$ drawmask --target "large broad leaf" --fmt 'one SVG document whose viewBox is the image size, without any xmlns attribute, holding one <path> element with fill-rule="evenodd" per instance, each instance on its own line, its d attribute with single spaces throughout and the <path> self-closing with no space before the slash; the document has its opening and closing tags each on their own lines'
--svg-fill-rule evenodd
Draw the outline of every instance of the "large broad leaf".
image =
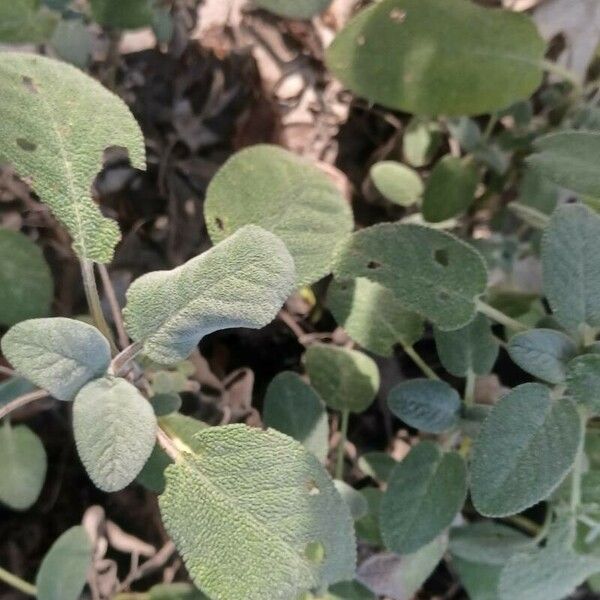
<svg viewBox="0 0 600 600">
<path fill-rule="evenodd" d="M 311 383 L 328 407 L 338 410 L 348 410 L 355 413 L 359 413 L 363 411 L 372 403 L 379 388 L 380 378 L 377 366 L 373 360 L 363 353 L 358 351 L 325 344 L 314 344 L 309 347 L 306 353 L 306 367 Z"/>
<path fill-rule="evenodd" d="M 484 9 L 466 0 L 385 0 L 360 12 L 338 35 L 327 51 L 327 63 L 333 72 L 342 82 L 359 95 L 388 107 L 422 115 L 464 115 L 485 113 L 504 108 L 516 101 L 530 96 L 542 81 L 541 62 L 546 47 L 534 25 L 525 15 L 512 12 Z"/>
<path fill-rule="evenodd" d="M 337 255 L 333 273 L 340 279 L 365 277 L 390 289 L 405 308 L 418 313 L 429 319 L 440 328 L 446 330 L 458 329 L 469 323 L 475 314 L 477 297 L 484 292 L 487 282 L 487 273 L 483 259 L 476 250 L 449 234 L 418 225 L 385 223 L 366 228 L 352 235 L 350 239 L 342 245 Z"/>
<path fill-rule="evenodd" d="M 298 375 L 292 372 L 284 372 L 277 375 L 268 386 L 264 402 L 263 419 L 266 426 L 271 427 L 299 441 L 322 462 L 327 458 L 329 430 L 327 414 L 323 402 L 315 390 Z"/>
<path fill-rule="evenodd" d="M 467 474 L 465 462 L 457 452 L 444 453 L 435 443 L 425 441 L 412 448 L 408 455 L 395 467 L 389 479 L 387 488 L 382 498 L 380 510 L 380 525 L 383 539 L 387 548 L 399 554 L 414 552 L 432 540 L 450 525 L 465 501 L 467 490 Z"/>
<path fill-rule="evenodd" d="M 459 215 L 466 211 L 475 199 L 475 194 L 480 177 L 478 167 L 471 157 L 461 158 L 448 155 L 437 162 L 428 179 L 423 198 L 423 217 L 430 222 L 440 222 Z"/>
<path fill-rule="evenodd" d="M 46 316 L 49 312 L 53 294 L 53 284 L 50 270 L 39 247 L 34 244 L 28 237 L 18 232 L 0 228 L 0 324 L 10 326 L 26 319 Z"/>
<path fill-rule="evenodd" d="M 68 229 L 73 239 L 75 251 L 82 258 L 104 263 L 111 261 L 114 248 L 121 236 L 117 224 L 103 216 L 91 197 L 91 186 L 102 165 L 103 153 L 107 147 L 116 146 L 127 148 L 132 165 L 143 170 L 145 166 L 143 137 L 139 127 L 126 105 L 117 97 L 91 78 L 70 65 L 34 54 L 2 53 L 0 57 L 0 156 L 11 163 L 21 177 L 28 178 L 34 190 Z"/>
<path fill-rule="evenodd" d="M 352 339 L 369 351 L 384 356 L 391 356 L 395 345 L 399 343 L 404 345 L 411 346 L 422 337 L 424 330 L 423 318 L 413 312 L 406 310 L 400 302 L 396 299 L 391 291 L 379 284 L 364 278 L 350 280 L 333 280 L 328 288 L 327 305 L 339 325 L 343 327 Z"/>
<path fill-rule="evenodd" d="M 157 421 L 150 404 L 133 385 L 123 379 L 108 377 L 88 383 L 78 394 L 73 405 L 73 425 L 75 439 L 79 455 L 92 481 L 102 490 L 112 492 L 122 489 L 134 480 L 148 459 L 154 447 L 157 429 Z"/>
<path fill-rule="evenodd" d="M 474 445 L 471 475 L 471 488 L 474 505 L 482 515 L 498 517 L 517 513 L 546 498 L 562 481 L 574 462 L 583 432 L 577 409 L 569 399 L 553 399 L 548 388 L 540 384 L 528 383 L 515 388 L 496 405 L 484 423 L 481 432 Z"/>
<path fill-rule="evenodd" d="M 536 140 L 534 145 L 537 152 L 527 159 L 529 164 L 538 172 L 556 184 L 584 195 L 600 198 L 600 179 L 597 168 L 600 161 L 600 133 L 588 131 L 565 131 L 547 135 Z"/>
<path fill-rule="evenodd" d="M 282 239 L 295 261 L 299 286 L 311 283 L 330 273 L 333 252 L 337 244 L 349 235 L 353 227 L 352 213 L 349 205 L 330 178 L 318 168 L 301 158 L 277 146 L 257 145 L 237 153 L 227 161 L 214 177 L 209 186 L 205 203 L 205 217 L 209 233 L 214 243 L 221 241 L 245 225 L 254 224 L 272 232 Z"/>
<path fill-rule="evenodd" d="M 569 364 L 567 370 L 567 393 L 573 400 L 582 405 L 587 407 L 596 415 L 600 414 L 600 355 L 596 354 L 588 354 L 574 358 Z"/>
<path fill-rule="evenodd" d="M 207 595 L 216 600 L 290 600 L 302 591 L 353 578 L 356 554 L 351 515 L 328 475 L 317 459 L 296 441 L 273 430 L 262 431 L 241 425 L 206 428 L 195 436 L 197 454 L 184 454 L 181 460 L 167 469 L 167 489 L 160 499 L 161 512 L 167 529 L 180 553 L 193 580 Z"/>
<path fill-rule="evenodd" d="M 90 0 L 93 19 L 104 26 L 122 29 L 132 29 L 151 26 L 153 17 L 151 8 L 154 0 Z"/>
<path fill-rule="evenodd" d="M 40 6 L 40 0 L 13 0 L 0 3 L 0 41 L 8 43 L 41 43 L 48 40 L 58 20 L 58 15 Z"/>
<path fill-rule="evenodd" d="M 65 318 L 58 317 L 45 319 L 33 319 L 19 323 L 9 330 L 1 341 L 2 352 L 19 374 L 45 389 L 57 399 L 71 401 L 85 383 L 104 374 L 109 366 L 111 357 L 109 343 L 96 328 L 83 322 Z"/>
<path fill-rule="evenodd" d="M 23 425 L 13 427 L 7 422 L 0 426 L 0 501 L 16 510 L 26 510 L 38 499 L 44 483 L 47 467 L 47 459 L 45 450 L 38 436 L 27 427 Z"/>
<path fill-rule="evenodd" d="M 545 232 L 542 243 L 542 258 L 544 291 L 557 321 L 570 331 L 576 331 L 584 323 L 593 327 L 600 327 L 600 262 L 597 258 L 600 254 L 600 216 L 583 205 L 565 205 L 555 211 Z"/>
<path fill-rule="evenodd" d="M 516 335 L 511 338 L 508 347 L 509 354 L 513 361 L 524 370 L 538 378 L 554 384 L 562 383 L 566 377 L 567 363 L 577 354 L 577 348 L 574 342 L 566 335 L 559 331 L 548 329 L 534 329 Z"/>
<path fill-rule="evenodd" d="M 343 481 L 335 479 L 334 482 L 335 487 L 342 498 L 349 508 L 353 519 L 358 520 L 365 516 L 369 513 L 369 505 L 367 500 L 361 492 Z"/>
<path fill-rule="evenodd" d="M 293 19 L 308 19 L 322 12 L 331 4 L 331 0 L 302 0 L 302 3 L 297 0 L 254 0 L 254 4 L 277 15 Z"/>
<path fill-rule="evenodd" d="M 357 520 L 355 524 L 355 528 L 358 538 L 373 546 L 383 546 L 379 524 L 379 512 L 381 500 L 383 493 L 381 489 L 372 487 L 368 487 L 360 491 L 367 501 L 368 507 L 368 514 Z"/>
<path fill-rule="evenodd" d="M 36 578 L 37 596 L 38 600 L 79 600 L 86 581 L 88 570 L 91 566 L 93 545 L 83 526 L 75 526 L 63 533 L 53 544 L 43 560 Z"/>
<path fill-rule="evenodd" d="M 469 600 L 499 600 L 498 591 L 498 587 L 502 566 L 484 563 L 468 561 L 456 556 L 452 556 L 452 565 L 458 576 L 459 581 L 464 588 L 468 595 Z"/>
<path fill-rule="evenodd" d="M 469 371 L 479 375 L 486 375 L 491 371 L 498 355 L 499 348 L 498 343 L 492 333 L 489 320 L 483 315 L 479 314 L 468 325 L 458 330 L 447 332 L 438 329 L 434 330 L 436 346 L 441 362 L 448 372 L 458 377 L 465 377 Z"/>
<path fill-rule="evenodd" d="M 461 400 L 457 392 L 445 382 L 425 379 L 415 379 L 398 384 L 392 389 L 388 397 L 388 406 L 392 412 L 410 426 L 426 432 L 435 433 L 440 433 L 453 427 L 458 423 L 461 404 Z"/>
<path fill-rule="evenodd" d="M 147 274 L 134 281 L 127 293 L 127 303 L 124 314 L 127 329 L 133 339 L 143 343 L 143 351 L 150 359 L 163 364 L 173 364 L 185 359 L 192 351 L 202 337 L 218 330 L 238 327 L 259 328 L 268 324 L 275 316 L 294 287 L 295 273 L 293 260 L 281 240 L 271 233 L 255 226 L 246 226 L 213 248 L 170 271 L 158 271 Z"/>
<path fill-rule="evenodd" d="M 423 183 L 418 172 L 411 168 L 401 163 L 393 161 L 382 161 L 373 165 L 370 170 L 370 176 L 377 190 L 386 198 L 390 201 L 401 206 L 407 207 L 416 203 L 420 198 L 423 192 Z"/>
</svg>

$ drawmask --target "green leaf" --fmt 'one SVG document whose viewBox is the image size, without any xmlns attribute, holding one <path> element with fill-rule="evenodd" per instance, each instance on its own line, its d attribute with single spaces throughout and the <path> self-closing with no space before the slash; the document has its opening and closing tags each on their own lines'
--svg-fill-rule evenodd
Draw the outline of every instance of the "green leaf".
<svg viewBox="0 0 600 600">
<path fill-rule="evenodd" d="M 59 58 L 76 66 L 83 69 L 88 66 L 91 58 L 92 48 L 92 37 L 89 30 L 82 19 L 76 18 L 70 19 L 61 19 L 53 33 L 50 43 Z"/>
<path fill-rule="evenodd" d="M 122 100 L 107 90 L 90 77 L 70 65 L 37 55 L 7 52 L 0 54 L 0 157 L 12 164 L 21 177 L 30 179 L 33 189 L 67 228 L 72 236 L 76 253 L 82 258 L 102 263 L 111 262 L 114 248 L 120 238 L 119 228 L 115 222 L 103 216 L 98 206 L 91 198 L 92 183 L 102 166 L 103 153 L 109 146 L 127 147 L 133 167 L 145 169 L 143 136 L 137 123 Z"/>
<path fill-rule="evenodd" d="M 414 552 L 435 538 L 450 525 L 466 499 L 467 487 L 467 474 L 465 462 L 457 452 L 444 453 L 434 442 L 425 441 L 412 448 L 406 457 L 394 468 L 383 496 L 380 509 L 380 527 L 386 547 L 397 554 L 401 554 Z"/>
<path fill-rule="evenodd" d="M 600 161 L 600 133 L 588 131 L 563 131 L 538 138 L 534 143 L 536 153 L 530 156 L 527 161 L 532 168 L 557 185 L 587 196 L 600 197 L 600 179 L 598 175 L 597 165 Z"/>
<path fill-rule="evenodd" d="M 121 29 L 135 29 L 152 25 L 152 17 L 151 4 L 150 0 L 90 0 L 93 19 L 103 26 Z"/>
<path fill-rule="evenodd" d="M 443 136 L 439 125 L 436 121 L 419 117 L 413 117 L 408 124 L 404 132 L 402 141 L 403 153 L 405 159 L 408 164 L 418 168 L 429 164 L 439 149 L 443 141 Z"/>
<path fill-rule="evenodd" d="M 59 400 L 70 401 L 87 382 L 103 375 L 109 367 L 111 358 L 109 343 L 96 328 L 80 321 L 60 317 L 43 319 L 33 319 L 19 323 L 10 329 L 1 340 L 2 353 L 11 363 L 18 374 L 30 380 Z"/>
<path fill-rule="evenodd" d="M 309 19 L 314 16 L 325 11 L 327 7 L 331 4 L 331 0 L 302 0 L 302 3 L 295 0 L 254 0 L 255 5 L 268 11 L 280 16 L 292 19 Z"/>
<path fill-rule="evenodd" d="M 250 225 L 243 228 L 221 243 L 173 270 L 148 273 L 134 281 L 127 292 L 127 305 L 124 310 L 126 328 L 133 339 L 143 343 L 143 351 L 150 359 L 163 364 L 174 364 L 186 358 L 204 336 L 218 330 L 238 327 L 259 328 L 268 324 L 275 316 L 294 287 L 295 274 L 293 260 L 280 239 L 259 227 Z"/>
<path fill-rule="evenodd" d="M 336 479 L 334 482 L 335 487 L 342 498 L 349 508 L 353 519 L 356 520 L 360 519 L 369 513 L 369 506 L 367 500 L 358 490 L 341 480 Z"/>
<path fill-rule="evenodd" d="M 458 578 L 468 595 L 469 600 L 499 600 L 497 589 L 502 568 L 501 566 L 467 561 L 463 559 L 452 556 L 452 565 L 456 571 Z"/>
<path fill-rule="evenodd" d="M 368 408 L 376 396 L 380 383 L 379 371 L 374 361 L 365 354 L 358 351 L 325 344 L 313 344 L 307 350 L 305 356 L 306 367 L 311 383 L 328 407 L 341 411 L 346 410 L 356 413 L 362 412 Z"/>
<path fill-rule="evenodd" d="M 309 384 L 304 381 L 300 376 L 292 372 L 282 372 L 275 377 L 268 386 L 264 401 L 263 418 L 265 425 L 273 428 L 299 441 L 322 462 L 327 458 L 329 429 L 327 414 L 322 400 Z"/>
<path fill-rule="evenodd" d="M 567 368 L 567 395 L 579 404 L 587 407 L 597 416 L 600 412 L 600 355 L 596 354 L 586 354 L 575 358 L 570 362 Z"/>
<path fill-rule="evenodd" d="M 39 0 L 13 0 L 0 3 L 0 41 L 7 43 L 43 43 L 50 37 L 58 19 L 56 14 L 41 7 Z"/>
<path fill-rule="evenodd" d="M 92 481 L 103 491 L 114 492 L 122 489 L 134 480 L 148 459 L 154 447 L 157 428 L 157 421 L 150 404 L 133 385 L 123 379 L 110 377 L 106 377 L 87 384 L 76 397 L 73 408 L 73 426 L 75 439 L 79 455 Z"/>
<path fill-rule="evenodd" d="M 352 578 L 356 555 L 351 516 L 322 465 L 298 442 L 273 430 L 264 431 L 240 425 L 207 428 L 196 435 L 197 455 L 184 454 L 181 461 L 167 469 L 167 489 L 160 499 L 160 507 L 164 523 L 182 557 L 194 582 L 211 598 L 226 600 L 242 598 L 246 600 L 288 600 L 309 589 Z M 310 560 L 316 554 L 321 560 Z"/>
<path fill-rule="evenodd" d="M 4 406 L 16 398 L 34 390 L 36 388 L 28 380 L 20 377 L 11 377 L 5 380 L 0 383 L 0 407 Z"/>
<path fill-rule="evenodd" d="M 373 546 L 383 546 L 379 524 L 379 514 L 380 504 L 383 493 L 379 488 L 369 487 L 361 490 L 363 496 L 367 501 L 368 507 L 368 514 L 362 517 L 355 522 L 355 528 L 358 538 Z"/>
<path fill-rule="evenodd" d="M 91 567 L 93 546 L 83 526 L 74 526 L 62 534 L 54 543 L 44 558 L 42 562 L 36 578 L 37 594 L 37 600 L 78 600 L 86 583 L 87 571 Z"/>
<path fill-rule="evenodd" d="M 443 365 L 448 372 L 458 377 L 466 377 L 469 371 L 479 375 L 486 375 L 490 373 L 498 356 L 499 346 L 491 330 L 490 322 L 484 315 L 478 314 L 468 325 L 458 330 L 447 332 L 434 328 L 434 333 L 437 351 Z"/>
<path fill-rule="evenodd" d="M 15 510 L 26 510 L 34 504 L 40 495 L 45 479 L 47 467 L 47 459 L 45 450 L 38 436 L 26 426 L 22 425 L 13 427 L 6 421 L 0 428 L 0 501 Z"/>
<path fill-rule="evenodd" d="M 483 259 L 475 249 L 449 234 L 414 224 L 383 223 L 355 232 L 339 249 L 334 267 L 334 275 L 340 279 L 365 277 L 388 288 L 407 309 L 418 313 L 429 319 L 441 329 L 448 330 L 457 329 L 468 324 L 475 315 L 477 297 L 483 293 L 487 284 L 487 273 Z"/>
<path fill-rule="evenodd" d="M 583 323 L 595 327 L 600 326 L 600 275 L 597 258 L 600 254 L 600 216 L 583 205 L 563 205 L 554 212 L 542 240 L 542 260 L 544 291 L 556 320 L 568 330 L 576 332 Z"/>
<path fill-rule="evenodd" d="M 10 326 L 26 319 L 45 316 L 49 313 L 53 295 L 53 283 L 51 273 L 40 248 L 26 236 L 18 232 L 0 228 L 0 324 Z"/>
<path fill-rule="evenodd" d="M 311 283 L 330 273 L 333 253 L 339 242 L 347 238 L 353 227 L 353 217 L 348 203 L 329 177 L 317 167 L 292 153 L 276 146 L 257 145 L 238 152 L 223 165 L 212 180 L 208 188 L 205 204 L 205 219 L 212 242 L 220 242 L 245 225 L 250 224 L 258 225 L 280 237 L 287 247 L 295 262 L 299 286 Z"/>
<path fill-rule="evenodd" d="M 461 404 L 461 400 L 457 392 L 447 382 L 425 379 L 413 379 L 399 384 L 392 388 L 388 397 L 388 405 L 392 413 L 398 417 L 410 426 L 429 433 L 441 433 L 452 428 L 458 423 Z"/>
<path fill-rule="evenodd" d="M 376 600 L 376 599 L 372 592 L 360 583 L 356 581 L 348 581 L 346 582 L 339 582 L 330 587 L 327 593 L 323 596 L 323 600 Z M 316 598 L 321 598 L 321 596 L 317 596 Z"/>
<path fill-rule="evenodd" d="M 533 382 L 516 387 L 495 405 L 483 425 L 481 432 L 474 445 L 471 469 L 471 492 L 475 508 L 483 515 L 497 517 L 515 514 L 548 497 L 565 477 L 573 464 L 583 434 L 579 416 L 573 403 L 567 399 L 552 400 L 549 388 Z"/>
<path fill-rule="evenodd" d="M 457 216 L 465 212 L 474 201 L 476 189 L 480 179 L 479 170 L 473 159 L 469 157 L 461 158 L 448 155 L 438 161 L 432 171 L 427 182 L 423 196 L 423 217 L 430 222 L 441 222 Z"/>
<path fill-rule="evenodd" d="M 390 201 L 401 206 L 408 207 L 416 203 L 420 198 L 423 192 L 423 183 L 419 174 L 414 169 L 395 161 L 382 161 L 373 165 L 370 170 L 370 176 L 376 189 L 386 198 Z"/>
<path fill-rule="evenodd" d="M 533 329 L 513 336 L 509 341 L 508 350 L 511 359 L 524 370 L 538 378 L 551 383 L 556 384 L 563 382 L 566 376 L 567 364 L 577 353 L 577 348 L 574 342 L 566 335 L 559 331 L 548 329 Z"/>
<path fill-rule="evenodd" d="M 149 600 L 210 600 L 202 592 L 190 584 L 184 583 L 173 583 L 169 584 L 158 584 L 149 589 Z"/>
<path fill-rule="evenodd" d="M 352 339 L 369 351 L 384 356 L 392 356 L 394 344 L 412 345 L 422 337 L 424 330 L 423 319 L 418 315 L 405 309 L 389 290 L 381 285 L 364 278 L 347 280 L 333 280 L 328 288 L 327 305 L 339 325 L 343 327 Z"/>
<path fill-rule="evenodd" d="M 153 395 L 149 400 L 154 412 L 157 417 L 164 416 L 177 412 L 181 408 L 182 402 L 181 397 L 176 393 L 162 393 Z"/>
<path fill-rule="evenodd" d="M 542 81 L 541 61 L 545 50 L 545 45 L 531 20 L 525 15 L 507 11 L 485 9 L 465 0 L 385 0 L 358 13 L 338 35 L 326 52 L 327 65 L 341 81 L 358 95 L 390 108 L 421 115 L 471 115 L 493 112 L 531 95 Z"/>
<path fill-rule="evenodd" d="M 367 452 L 358 458 L 358 467 L 363 473 L 377 481 L 383 482 L 387 482 L 392 470 L 396 466 L 397 462 L 392 456 L 384 452 Z"/>
</svg>

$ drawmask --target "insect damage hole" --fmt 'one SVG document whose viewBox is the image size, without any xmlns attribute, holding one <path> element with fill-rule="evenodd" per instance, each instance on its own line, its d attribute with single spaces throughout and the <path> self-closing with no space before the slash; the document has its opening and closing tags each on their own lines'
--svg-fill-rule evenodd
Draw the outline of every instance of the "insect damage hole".
<svg viewBox="0 0 600 600">
<path fill-rule="evenodd" d="M 373 260 L 367 264 L 367 268 L 370 269 L 376 269 L 381 267 L 381 263 Z"/>
<path fill-rule="evenodd" d="M 447 249 L 441 248 L 434 250 L 433 254 L 433 258 L 435 262 L 444 267 L 447 267 L 449 263 L 449 255 Z"/>
<path fill-rule="evenodd" d="M 320 495 L 320 490 L 317 485 L 315 481 L 311 479 L 307 483 L 308 492 L 310 496 Z"/>
<path fill-rule="evenodd" d="M 30 141 L 23 138 L 18 138 L 16 141 L 17 145 L 23 150 L 26 151 L 31 152 L 36 150 L 37 146 L 35 143 L 31 142 Z"/>
<path fill-rule="evenodd" d="M 27 76 L 22 76 L 22 83 L 27 90 L 31 93 L 36 94 L 38 93 L 38 90 L 32 78 L 31 78 Z"/>
<path fill-rule="evenodd" d="M 220 231 L 223 231 L 224 229 L 224 224 L 221 218 L 219 217 L 215 217 L 215 223 L 217 227 Z"/>
<path fill-rule="evenodd" d="M 323 562 L 325 558 L 325 550 L 324 545 L 318 541 L 314 541 L 307 544 L 304 550 L 304 554 L 308 561 L 319 564 Z"/>
</svg>

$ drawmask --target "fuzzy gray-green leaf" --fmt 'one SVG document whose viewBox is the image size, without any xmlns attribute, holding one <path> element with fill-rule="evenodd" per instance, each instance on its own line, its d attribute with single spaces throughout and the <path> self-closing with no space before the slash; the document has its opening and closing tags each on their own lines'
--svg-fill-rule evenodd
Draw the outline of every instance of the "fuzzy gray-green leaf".
<svg viewBox="0 0 600 600">
<path fill-rule="evenodd" d="M 487 273 L 483 259 L 477 251 L 452 235 L 423 226 L 410 224 L 384 223 L 367 228 L 355 233 L 339 248 L 334 266 L 334 275 L 340 279 L 365 277 L 388 288 L 405 307 L 429 319 L 441 329 L 448 330 L 457 329 L 468 324 L 475 315 L 476 310 L 475 301 L 486 289 Z"/>
<path fill-rule="evenodd" d="M 73 405 L 73 427 L 78 453 L 92 481 L 103 491 L 112 492 L 122 489 L 134 480 L 148 459 L 154 447 L 157 428 L 157 421 L 150 404 L 133 385 L 124 379 L 107 377 L 88 383 L 78 394 Z"/>
<path fill-rule="evenodd" d="M 115 222 L 103 216 L 91 196 L 92 183 L 102 166 L 103 153 L 109 146 L 127 147 L 132 165 L 143 170 L 145 166 L 145 151 L 141 130 L 124 102 L 93 79 L 72 66 L 43 56 L 10 52 L 0 54 L 0 157 L 13 165 L 20 176 L 29 179 L 34 190 L 70 232 L 75 250 L 80 257 L 102 263 L 110 262 L 114 248 L 120 237 L 119 228 Z"/>
<path fill-rule="evenodd" d="M 424 187 L 419 173 L 413 169 L 399 162 L 393 161 L 381 161 L 374 164 L 370 170 L 370 176 L 377 190 L 387 199 L 392 202 L 401 206 L 408 207 L 416 203 L 420 198 L 423 192 Z"/>
<path fill-rule="evenodd" d="M 167 529 L 180 553 L 193 580 L 213 600 L 288 600 L 309 589 L 353 578 L 356 554 L 351 516 L 328 475 L 315 457 L 294 440 L 271 429 L 264 431 L 240 425 L 208 428 L 196 435 L 196 455 L 186 454 L 180 462 L 167 468 L 167 489 L 160 499 L 160 509 Z M 310 560 L 317 545 L 322 549 L 322 560 Z"/>
<path fill-rule="evenodd" d="M 566 376 L 567 380 L 567 392 L 570 398 L 579 404 L 587 407 L 596 415 L 600 414 L 600 355 L 596 354 L 586 354 L 575 358 L 568 364 Z"/>
<path fill-rule="evenodd" d="M 292 19 L 308 19 L 324 11 L 328 7 L 332 0 L 303 0 L 300 2 L 297 0 L 253 0 L 257 6 L 280 16 Z"/>
<path fill-rule="evenodd" d="M 1 340 L 1 347 L 5 356 L 11 363 L 18 374 L 28 379 L 60 400 L 70 401 L 88 381 L 101 376 L 105 373 L 110 363 L 111 356 L 108 342 L 96 328 L 80 321 L 59 317 L 54 318 L 36 319 L 21 322 L 10 329 Z"/>
<path fill-rule="evenodd" d="M 293 260 L 282 241 L 273 234 L 257 226 L 251 225 L 244 227 L 216 246 L 171 271 L 158 271 L 146 274 L 133 282 L 127 293 L 127 303 L 124 314 L 127 330 L 134 340 L 143 343 L 143 351 L 151 359 L 162 364 L 173 364 L 185 359 L 204 336 L 218 330 L 237 327 L 258 328 L 265 326 L 274 318 L 288 296 L 294 289 L 295 273 Z"/>
</svg>

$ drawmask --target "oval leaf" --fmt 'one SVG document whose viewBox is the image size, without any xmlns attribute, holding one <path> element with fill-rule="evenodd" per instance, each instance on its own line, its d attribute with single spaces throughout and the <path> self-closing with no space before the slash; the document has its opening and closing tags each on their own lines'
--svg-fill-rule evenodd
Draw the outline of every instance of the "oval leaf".
<svg viewBox="0 0 600 600">
<path fill-rule="evenodd" d="M 26 510 L 34 504 L 40 495 L 45 479 L 47 467 L 47 458 L 45 450 L 38 436 L 27 427 L 23 425 L 13 427 L 6 421 L 0 428 L 0 501 L 15 510 Z"/>
<path fill-rule="evenodd" d="M 92 481 L 103 491 L 113 492 L 124 488 L 137 476 L 148 459 L 154 447 L 157 427 L 157 421 L 150 404 L 133 385 L 123 379 L 106 377 L 87 384 L 78 394 L 73 405 L 73 424 L 75 439 L 79 455 Z"/>
<path fill-rule="evenodd" d="M 574 358 L 569 364 L 567 370 L 567 391 L 569 396 L 577 403 L 587 407 L 597 416 L 600 412 L 600 355 L 594 354 L 589 354 Z"/>
<path fill-rule="evenodd" d="M 37 600 L 78 600 L 86 583 L 87 573 L 92 563 L 92 544 L 83 526 L 75 526 L 63 533 L 54 543 L 44 558 L 42 562 L 36 578 L 37 594 Z"/>
<path fill-rule="evenodd" d="M 49 312 L 53 294 L 53 283 L 51 273 L 40 248 L 26 236 L 18 232 L 0 228 L 0 324 L 10 326 L 27 319 L 46 316 Z"/>
<path fill-rule="evenodd" d="M 309 162 L 279 147 L 266 145 L 258 145 L 238 152 L 223 165 L 210 183 L 205 204 L 205 219 L 212 242 L 220 242 L 245 225 L 250 224 L 258 225 L 280 237 L 287 247 L 295 262 L 299 286 L 316 281 L 330 272 L 333 252 L 337 244 L 349 235 L 353 227 L 352 213 L 349 205 L 335 185 L 327 175 Z"/>
<path fill-rule="evenodd" d="M 295 274 L 293 260 L 281 240 L 271 233 L 255 226 L 246 226 L 213 248 L 170 271 L 158 271 L 147 274 L 134 281 L 127 293 L 127 305 L 123 311 L 127 330 L 133 339 L 143 343 L 143 351 L 150 359 L 162 364 L 173 364 L 185 359 L 204 336 L 218 330 L 238 327 L 259 328 L 268 324 L 275 316 L 294 287 Z"/>
<path fill-rule="evenodd" d="M 311 383 L 328 407 L 341 411 L 346 410 L 356 413 L 362 412 L 372 403 L 379 388 L 380 380 L 379 371 L 374 361 L 362 352 L 324 344 L 314 344 L 309 347 L 305 355 L 306 367 Z"/>
<path fill-rule="evenodd" d="M 518 386 L 500 400 L 488 416 L 474 445 L 471 475 L 472 498 L 476 509 L 483 515 L 497 517 L 515 514 L 546 498 L 564 479 L 574 462 L 582 434 L 580 418 L 573 403 L 566 399 L 553 400 L 547 387 L 535 383 L 529 383 Z"/>
<path fill-rule="evenodd" d="M 34 190 L 70 232 L 76 253 L 82 258 L 102 263 L 111 262 L 114 248 L 120 238 L 119 228 L 115 222 L 103 216 L 98 206 L 91 198 L 92 183 L 102 166 L 103 154 L 110 145 L 128 148 L 131 162 L 136 168 L 145 169 L 145 154 L 143 137 L 140 128 L 124 102 L 93 79 L 70 65 L 36 54 L 0 53 L 0 156 L 11 163 L 21 177 L 30 179 Z"/>
<path fill-rule="evenodd" d="M 331 0 L 303 0 L 301 3 L 296 0 L 254 0 L 255 5 L 268 11 L 280 16 L 292 19 L 308 19 L 322 12 L 331 4 Z"/>
<path fill-rule="evenodd" d="M 417 203 L 423 192 L 423 183 L 419 174 L 413 169 L 401 163 L 393 161 L 382 161 L 373 165 L 370 170 L 370 176 L 377 190 L 386 198 L 390 201 L 401 206 L 407 207 Z"/>
<path fill-rule="evenodd" d="M 135 29 L 152 25 L 152 13 L 151 6 L 155 3 L 150 0 L 128 0 L 124 2 L 121 0 L 90 0 L 93 18 L 96 22 L 106 27 L 112 27 L 120 29 Z"/>
<path fill-rule="evenodd" d="M 486 9 L 466 0 L 384 0 L 362 11 L 351 20 L 328 49 L 326 55 L 328 66 L 341 81 L 357 94 L 387 107 L 421 115 L 472 115 L 490 112 L 507 107 L 515 101 L 529 97 L 542 81 L 541 63 L 546 46 L 527 15 L 512 12 Z"/>
<path fill-rule="evenodd" d="M 353 234 L 349 240 L 343 244 L 337 254 L 334 273 L 339 279 L 365 277 L 390 289 L 398 300 L 408 309 L 422 315 L 444 330 L 457 329 L 466 325 L 475 315 L 475 300 L 486 289 L 487 273 L 483 259 L 476 250 L 449 234 L 418 225 L 393 223 L 384 223 L 367 228 Z"/>
<path fill-rule="evenodd" d="M 180 553 L 193 580 L 209 597 L 225 600 L 243 598 L 247 600 L 288 600 L 308 589 L 352 578 L 356 559 L 352 522 L 349 510 L 342 501 L 327 473 L 315 457 L 294 440 L 273 430 L 262 431 L 242 425 L 208 428 L 196 435 L 197 455 L 185 454 L 181 461 L 167 469 L 167 489 L 160 499 L 161 512 L 167 529 Z"/>
<path fill-rule="evenodd" d="M 403 382 L 393 388 L 388 397 L 388 406 L 392 412 L 410 426 L 429 433 L 440 433 L 454 427 L 458 422 L 461 404 L 461 400 L 457 392 L 445 382 L 425 379 L 415 379 Z"/>
<path fill-rule="evenodd" d="M 343 481 L 335 479 L 334 482 L 335 487 L 342 498 L 349 508 L 353 519 L 357 520 L 368 514 L 369 510 L 369 505 L 367 500 L 362 493 Z"/>
<path fill-rule="evenodd" d="M 45 319 L 34 319 L 19 323 L 9 330 L 1 341 L 2 352 L 11 363 L 18 374 L 30 380 L 60 400 L 70 401 L 88 381 L 104 375 L 109 366 L 111 358 L 109 343 L 96 328 L 83 322 L 65 318 L 58 317 Z"/>
<path fill-rule="evenodd" d="M 460 455 L 455 452 L 445 453 L 434 443 L 425 441 L 412 448 L 408 454 L 394 469 L 388 481 L 388 486 L 382 498 L 380 509 L 380 523 L 383 539 L 387 548 L 398 554 L 412 553 L 431 541 L 450 525 L 466 499 L 467 487 L 467 473 L 464 461 Z"/>
</svg>

